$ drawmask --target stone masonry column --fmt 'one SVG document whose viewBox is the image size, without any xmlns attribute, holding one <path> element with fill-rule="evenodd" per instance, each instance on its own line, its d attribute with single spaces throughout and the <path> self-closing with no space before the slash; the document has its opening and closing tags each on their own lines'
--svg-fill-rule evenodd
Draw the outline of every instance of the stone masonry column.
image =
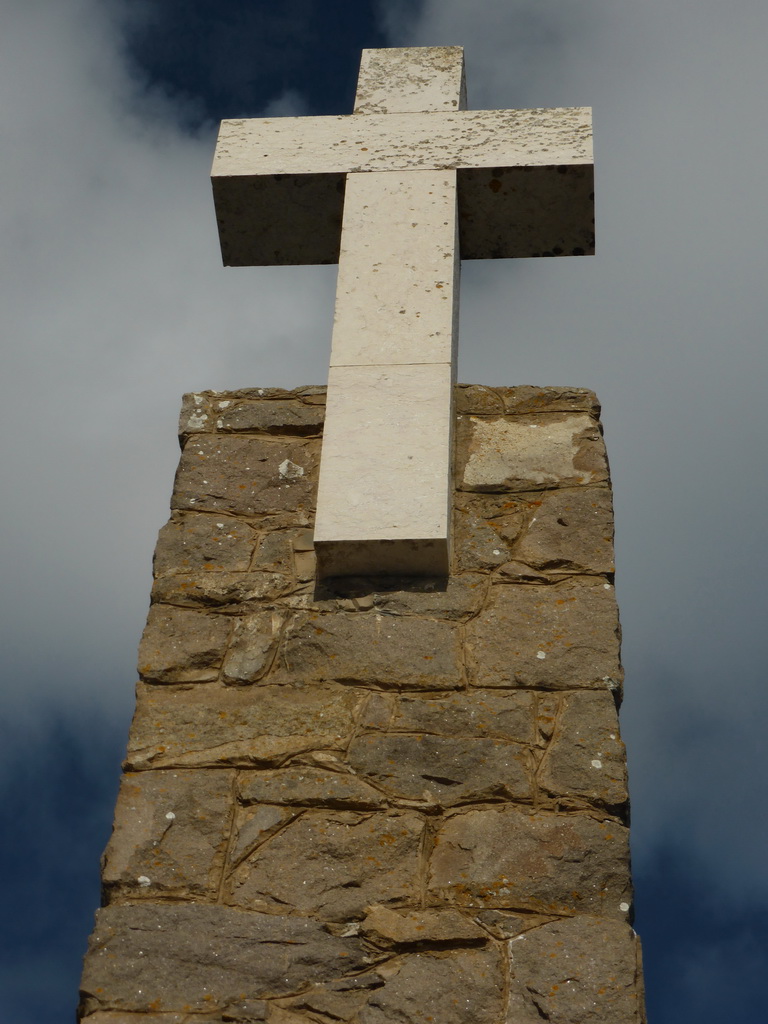
<svg viewBox="0 0 768 1024">
<path fill-rule="evenodd" d="M 644 1017 L 639 942 L 632 928 L 625 758 L 616 715 L 621 693 L 618 620 L 613 585 L 611 491 L 595 396 L 580 389 L 460 386 L 457 390 L 453 565 L 448 579 L 353 577 L 316 583 L 312 531 L 325 393 L 323 388 L 253 389 L 186 396 L 181 421 L 182 454 L 168 523 L 159 534 L 150 614 L 141 645 L 136 709 L 111 839 L 103 861 L 103 902 L 85 961 L 79 1018 L 89 1024 L 541 1024 L 642 1024 Z"/>
</svg>

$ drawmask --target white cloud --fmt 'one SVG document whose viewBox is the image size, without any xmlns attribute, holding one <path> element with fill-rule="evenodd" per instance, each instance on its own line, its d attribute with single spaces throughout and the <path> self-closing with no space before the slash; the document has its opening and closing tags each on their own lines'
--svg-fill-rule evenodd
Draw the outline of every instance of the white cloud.
<svg viewBox="0 0 768 1024">
<path fill-rule="evenodd" d="M 66 706 L 79 696 L 109 703 L 117 686 L 125 707 L 130 696 L 136 645 L 146 609 L 153 536 L 164 520 L 176 458 L 175 421 L 182 391 L 213 387 L 297 384 L 325 379 L 332 312 L 333 268 L 225 270 L 221 267 L 208 175 L 214 140 L 212 129 L 193 139 L 177 128 L 176 108 L 124 66 L 119 7 L 92 0 L 27 0 L 13 5 L 3 25 L 0 87 L 6 99 L 0 121 L 5 153 L 1 186 L 2 304 L 6 345 L 3 382 L 4 456 L 4 562 L 6 650 L 16 676 L 10 699 L 30 709 L 41 699 Z M 300 98 L 286 94 L 284 106 L 298 109 Z"/>
</svg>

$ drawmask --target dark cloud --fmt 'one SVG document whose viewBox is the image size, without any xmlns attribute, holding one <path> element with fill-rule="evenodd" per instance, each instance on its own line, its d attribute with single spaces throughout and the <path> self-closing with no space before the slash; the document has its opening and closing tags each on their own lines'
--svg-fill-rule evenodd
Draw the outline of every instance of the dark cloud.
<svg viewBox="0 0 768 1024">
<path fill-rule="evenodd" d="M 93 924 L 93 913 L 99 899 L 99 854 L 109 836 L 125 734 L 111 718 L 97 715 L 55 713 L 22 743 L 5 742 L 5 771 L 0 781 L 0 798 L 4 819 L 1 859 L 4 883 L 2 980 L 3 1008 L 7 1021 L 44 1023 L 73 1018 L 85 940 Z"/>
<path fill-rule="evenodd" d="M 192 118 L 215 120 L 225 117 L 255 116 L 287 92 L 299 92 L 306 100 L 308 113 L 332 113 L 351 110 L 361 48 L 386 45 L 374 0 L 322 0 L 282 0 L 277 4 L 269 0 L 149 0 L 140 6 L 140 16 L 128 20 L 127 53 L 151 86 L 183 99 Z"/>
<path fill-rule="evenodd" d="M 763 996 L 756 981 L 762 974 L 768 931 L 763 905 L 725 905 L 713 892 L 717 893 L 717 882 L 694 860 L 662 846 L 643 871 L 637 873 L 637 883 L 644 894 L 643 909 L 635 923 L 644 939 L 644 963 L 646 975 L 653 980 L 648 992 L 648 1019 L 655 1023 L 689 1021 L 760 1020 L 763 1012 Z"/>
</svg>

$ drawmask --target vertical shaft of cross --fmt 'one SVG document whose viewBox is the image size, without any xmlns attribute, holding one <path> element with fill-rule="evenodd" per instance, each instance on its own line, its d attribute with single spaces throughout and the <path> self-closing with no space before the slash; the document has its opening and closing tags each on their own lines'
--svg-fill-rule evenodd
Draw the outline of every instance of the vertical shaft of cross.
<svg viewBox="0 0 768 1024">
<path fill-rule="evenodd" d="M 319 484 L 315 542 L 323 574 L 359 572 L 447 573 L 449 556 L 449 495 L 451 479 L 452 405 L 458 323 L 459 260 L 456 170 L 417 169 L 347 175 L 321 474 Z M 361 69 L 354 113 L 362 118 L 369 112 L 420 112 L 464 108 L 463 62 L 460 48 L 437 51 L 367 51 Z"/>
</svg>

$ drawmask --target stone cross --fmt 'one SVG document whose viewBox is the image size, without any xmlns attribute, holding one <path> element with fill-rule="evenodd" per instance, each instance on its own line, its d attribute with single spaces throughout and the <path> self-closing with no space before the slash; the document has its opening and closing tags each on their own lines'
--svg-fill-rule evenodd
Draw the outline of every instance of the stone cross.
<svg viewBox="0 0 768 1024">
<path fill-rule="evenodd" d="M 451 461 L 460 259 L 580 255 L 594 252 L 593 189 L 590 112 L 588 108 L 466 111 L 462 48 L 453 47 L 364 50 L 353 115 L 223 120 L 211 174 L 224 265 L 339 264 L 314 542 L 321 576 L 375 573 L 446 576 L 450 568 Z"/>
</svg>

